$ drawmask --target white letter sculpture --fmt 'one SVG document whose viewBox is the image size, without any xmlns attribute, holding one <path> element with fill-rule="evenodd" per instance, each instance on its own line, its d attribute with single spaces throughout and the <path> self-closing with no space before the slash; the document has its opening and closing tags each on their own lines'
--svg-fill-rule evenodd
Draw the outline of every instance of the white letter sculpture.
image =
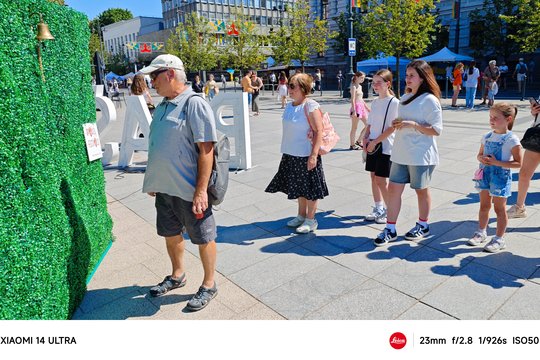
<svg viewBox="0 0 540 360">
<path fill-rule="evenodd" d="M 136 96 L 129 96 L 127 100 L 127 108 L 124 121 L 118 166 L 120 169 L 131 165 L 133 158 L 134 151 L 148 151 L 148 139 L 150 130 L 149 127 L 152 119 L 146 103 L 142 95 Z M 144 136 L 144 138 L 138 138 L 139 129 Z"/>
<path fill-rule="evenodd" d="M 239 169 L 246 170 L 252 168 L 250 132 L 249 114 L 247 93 L 241 93 L 241 95 L 233 93 L 220 93 L 214 97 L 210 103 L 215 115 L 217 129 L 227 135 L 234 147 L 231 151 L 230 169 Z M 233 113 L 233 119 L 232 123 L 225 121 L 222 116 L 223 108 L 232 107 Z"/>
</svg>

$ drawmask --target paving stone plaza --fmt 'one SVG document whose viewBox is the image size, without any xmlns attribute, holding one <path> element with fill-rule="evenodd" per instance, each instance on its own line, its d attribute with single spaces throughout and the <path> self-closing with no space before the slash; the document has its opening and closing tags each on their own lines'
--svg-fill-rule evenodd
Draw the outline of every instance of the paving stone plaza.
<svg viewBox="0 0 540 360">
<path fill-rule="evenodd" d="M 319 203 L 317 217 L 319 228 L 315 234 L 296 235 L 285 224 L 296 215 L 297 202 L 288 200 L 284 194 L 268 194 L 263 191 L 277 170 L 280 159 L 281 123 L 282 109 L 268 91 L 260 98 L 261 116 L 250 117 L 253 168 L 246 171 L 232 171 L 226 200 L 214 212 L 218 226 L 217 296 L 203 312 L 191 313 L 183 308 L 199 286 L 203 275 L 197 248 L 188 242 L 186 249 L 187 285 L 159 298 L 149 297 L 148 290 L 170 272 L 170 264 L 163 239 L 156 234 L 154 199 L 141 192 L 146 156 L 144 152 L 136 153 L 137 163 L 125 171 L 112 166 L 104 168 L 110 215 L 114 221 L 115 242 L 92 279 L 83 302 L 75 314 L 74 319 L 421 319 L 476 319 L 540 319 L 540 180 L 540 172 L 534 175 L 527 200 L 528 218 L 509 220 L 506 250 L 495 254 L 484 253 L 482 249 L 468 246 L 466 242 L 476 229 L 479 199 L 472 182 L 481 135 L 489 131 L 488 107 L 478 106 L 472 111 L 450 108 L 450 99 L 442 99 L 444 127 L 442 135 L 437 139 L 441 158 L 431 183 L 432 207 L 430 218 L 431 235 L 418 243 L 404 240 L 402 235 L 414 225 L 418 217 L 415 192 L 406 187 L 397 227 L 399 239 L 384 247 L 375 247 L 371 241 L 385 226 L 363 221 L 363 216 L 371 211 L 372 202 L 369 174 L 364 171 L 360 151 L 348 151 L 349 103 L 335 92 L 312 96 L 330 114 L 341 139 L 335 151 L 322 158 L 330 195 Z M 532 121 L 527 102 L 512 100 L 520 108 L 513 131 L 520 137 Z M 117 106 L 119 121 L 101 138 L 101 142 L 120 141 L 125 105 L 120 102 Z M 513 177 L 511 204 L 515 203 L 517 187 L 517 171 Z M 488 232 L 491 237 L 495 231 L 495 215 L 492 210 Z"/>
</svg>

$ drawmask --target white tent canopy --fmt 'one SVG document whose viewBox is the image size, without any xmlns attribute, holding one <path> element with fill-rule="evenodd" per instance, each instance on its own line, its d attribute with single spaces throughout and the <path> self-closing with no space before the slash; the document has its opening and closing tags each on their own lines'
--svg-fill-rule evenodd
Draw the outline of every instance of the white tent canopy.
<svg viewBox="0 0 540 360">
<path fill-rule="evenodd" d="M 433 54 L 420 58 L 418 60 L 423 60 L 427 62 L 451 62 L 466 61 L 470 61 L 474 60 L 472 57 L 455 53 L 450 50 L 446 47 Z"/>
</svg>

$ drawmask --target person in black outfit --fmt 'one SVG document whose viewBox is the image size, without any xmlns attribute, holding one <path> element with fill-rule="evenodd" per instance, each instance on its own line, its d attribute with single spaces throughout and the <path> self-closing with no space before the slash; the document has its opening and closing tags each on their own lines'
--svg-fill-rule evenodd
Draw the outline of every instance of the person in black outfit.
<svg viewBox="0 0 540 360">
<path fill-rule="evenodd" d="M 200 77 L 199 75 L 195 75 L 194 80 L 192 84 L 192 88 L 195 93 L 203 93 L 204 84 L 201 82 Z"/>
</svg>

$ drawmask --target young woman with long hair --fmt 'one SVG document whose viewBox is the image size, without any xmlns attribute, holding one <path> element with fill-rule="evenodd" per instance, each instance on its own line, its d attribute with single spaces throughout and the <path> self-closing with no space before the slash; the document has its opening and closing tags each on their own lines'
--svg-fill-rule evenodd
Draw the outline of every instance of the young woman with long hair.
<svg viewBox="0 0 540 360">
<path fill-rule="evenodd" d="M 408 240 L 421 240 L 430 233 L 428 219 L 431 206 L 431 196 L 429 190 L 429 185 L 434 168 L 439 162 L 439 155 L 435 137 L 440 135 L 442 131 L 442 111 L 440 101 L 440 89 L 430 66 L 424 60 L 414 60 L 407 66 L 406 75 L 406 93 L 402 98 L 398 108 L 398 118 L 394 120 L 392 124 L 395 130 L 395 138 L 391 158 L 392 163 L 389 178 L 387 212 L 387 224 L 383 232 L 378 235 L 374 242 L 378 246 L 383 246 L 389 242 L 397 239 L 396 224 L 401 207 L 401 197 L 407 182 L 415 190 L 418 198 L 419 218 L 417 223 L 404 237 Z"/>
</svg>

